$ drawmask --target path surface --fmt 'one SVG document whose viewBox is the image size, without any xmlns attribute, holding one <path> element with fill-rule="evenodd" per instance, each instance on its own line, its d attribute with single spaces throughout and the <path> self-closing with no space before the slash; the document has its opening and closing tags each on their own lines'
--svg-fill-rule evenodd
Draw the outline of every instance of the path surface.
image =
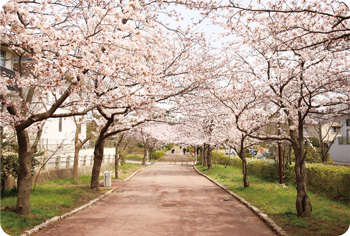
<svg viewBox="0 0 350 236">
<path fill-rule="evenodd" d="M 195 235 L 201 236 L 212 235 L 240 235 L 244 236 L 275 235 L 260 219 L 244 206 L 223 190 L 199 174 L 189 165 L 167 165 L 163 164 L 155 164 L 142 171 L 127 182 L 113 182 L 117 189 L 113 193 L 90 207 L 52 225 L 36 234 L 36 236 L 60 235 L 81 236 L 89 235 L 94 236 L 106 236 L 112 235 L 125 236 L 140 235 L 144 236 L 151 235 L 157 236 L 168 235 L 174 236 Z"/>
</svg>

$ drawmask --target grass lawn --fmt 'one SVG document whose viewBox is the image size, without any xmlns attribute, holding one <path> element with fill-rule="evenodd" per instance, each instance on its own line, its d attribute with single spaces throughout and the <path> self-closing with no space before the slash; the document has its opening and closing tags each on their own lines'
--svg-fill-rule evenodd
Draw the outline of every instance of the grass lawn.
<svg viewBox="0 0 350 236">
<path fill-rule="evenodd" d="M 263 180 L 255 176 L 249 175 L 248 179 L 251 187 L 243 188 L 242 172 L 240 168 L 229 166 L 226 168 L 222 165 L 216 165 L 211 171 L 202 166 L 196 166 L 200 171 L 214 179 L 242 197 L 253 205 L 257 207 L 265 213 L 287 232 L 288 235 L 320 235 L 324 236 L 329 235 L 335 236 L 344 234 L 348 230 L 350 222 L 350 209 L 349 202 L 339 201 L 331 199 L 320 194 L 308 191 L 309 198 L 311 199 L 312 208 L 312 213 L 310 217 L 302 218 L 297 217 L 295 204 L 297 192 L 295 186 L 281 187 L 276 187 L 278 180 L 274 183 Z"/>
<path fill-rule="evenodd" d="M 10 210 L 1 210 L 1 227 L 8 235 L 20 235 L 26 230 L 30 229 L 39 224 L 52 217 L 66 213 L 80 206 L 85 204 L 103 194 L 111 189 L 101 188 L 99 191 L 91 190 L 89 186 L 90 184 L 91 176 L 80 176 L 78 182 L 73 181 L 72 178 L 57 179 L 38 184 L 35 191 L 31 195 L 31 214 L 27 216 L 20 216 Z M 1 196 L 1 206 L 16 206 L 17 195 L 15 191 L 11 191 L 6 191 Z M 132 164 L 128 163 L 120 167 L 120 179 L 125 179 L 135 171 L 144 167 L 138 164 Z M 104 176 L 100 176 L 101 181 Z"/>
<path fill-rule="evenodd" d="M 138 161 L 142 161 L 143 159 L 143 154 L 127 154 L 126 160 L 127 158 L 127 160 Z"/>
<path fill-rule="evenodd" d="M 146 167 L 139 164 L 129 163 L 124 164 L 126 165 L 119 166 L 119 178 L 120 180 L 124 180 L 130 176 L 133 173 L 137 170 Z"/>
<path fill-rule="evenodd" d="M 143 156 L 145 155 L 141 154 L 127 154 L 126 158 L 127 160 L 138 161 L 142 162 L 143 160 Z M 150 162 L 154 162 L 157 160 L 153 159 L 150 159 Z"/>
</svg>

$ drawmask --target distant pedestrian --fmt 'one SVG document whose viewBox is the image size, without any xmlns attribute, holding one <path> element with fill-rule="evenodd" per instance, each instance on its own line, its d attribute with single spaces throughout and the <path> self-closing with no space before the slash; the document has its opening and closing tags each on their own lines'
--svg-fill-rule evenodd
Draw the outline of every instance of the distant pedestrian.
<svg viewBox="0 0 350 236">
<path fill-rule="evenodd" d="M 173 154 L 174 154 L 175 149 L 173 147 L 171 150 L 172 155 Z"/>
<path fill-rule="evenodd" d="M 186 154 L 186 148 L 183 148 L 183 152 L 185 156 Z"/>
</svg>

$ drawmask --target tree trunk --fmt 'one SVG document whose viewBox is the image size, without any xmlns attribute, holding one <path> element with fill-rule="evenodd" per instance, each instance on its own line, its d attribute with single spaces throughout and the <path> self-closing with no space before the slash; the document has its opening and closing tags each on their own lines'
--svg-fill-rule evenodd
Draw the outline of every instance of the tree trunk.
<svg viewBox="0 0 350 236">
<path fill-rule="evenodd" d="M 208 143 L 207 148 L 207 156 L 206 154 L 207 160 L 207 165 L 208 169 L 212 169 L 213 168 L 212 155 L 212 151 L 213 149 Z"/>
<path fill-rule="evenodd" d="M 204 161 L 203 160 L 204 151 L 203 146 L 200 146 L 198 149 L 198 150 L 200 157 L 199 161 L 200 163 L 199 164 L 203 165 Z"/>
<path fill-rule="evenodd" d="M 309 198 L 307 194 L 306 182 L 306 178 L 305 163 L 303 160 L 304 159 L 303 154 L 304 150 L 294 150 L 296 159 L 295 167 L 294 168 L 296 176 L 297 194 L 296 204 L 297 216 L 300 217 L 307 217 L 311 215 L 312 208 L 310 199 Z M 302 147 L 303 149 L 303 144 Z"/>
<path fill-rule="evenodd" d="M 31 156 L 29 139 L 27 131 L 23 130 L 16 130 L 19 149 L 18 151 L 19 157 L 19 164 L 18 173 L 17 186 L 18 190 L 17 203 L 16 212 L 20 215 L 26 215 L 30 213 L 30 206 L 31 184 L 31 177 L 32 179 L 31 170 L 31 160 L 32 156 Z"/>
<path fill-rule="evenodd" d="M 91 184 L 91 189 L 95 189 L 98 190 L 99 188 L 99 177 L 102 163 L 104 152 L 104 141 L 103 137 L 100 136 L 96 142 L 94 150 L 94 162 L 92 171 Z"/>
<path fill-rule="evenodd" d="M 148 150 L 148 160 L 151 160 L 152 158 L 153 147 L 150 147 Z"/>
<path fill-rule="evenodd" d="M 79 153 L 80 149 L 79 138 L 79 134 L 81 130 L 81 123 L 78 123 L 74 116 L 74 121 L 76 125 L 75 136 L 74 142 L 75 146 L 74 160 L 73 167 L 73 181 L 78 181 L 79 179 L 78 169 L 79 161 Z M 82 118 L 83 119 L 84 115 Z M 79 121 L 81 121 L 80 119 Z"/>
<path fill-rule="evenodd" d="M 203 155 L 202 160 L 203 163 L 202 164 L 203 166 L 207 166 L 207 146 L 205 143 L 203 147 L 203 153 L 202 151 Z"/>
<path fill-rule="evenodd" d="M 295 164 L 294 168 L 296 177 L 297 192 L 296 207 L 298 217 L 307 217 L 311 215 L 312 207 L 311 202 L 307 194 L 306 182 L 305 159 L 306 154 L 304 145 L 303 126 L 302 120 L 300 118 L 302 114 L 298 113 L 299 118 L 298 131 L 297 133 L 295 130 L 290 130 L 290 135 L 292 139 L 292 147 L 294 151 L 295 157 Z M 294 125 L 294 123 L 289 119 L 289 125 Z"/>
<path fill-rule="evenodd" d="M 78 150 L 76 146 L 74 155 L 73 170 L 73 181 L 79 181 L 79 175 L 78 171 L 79 165 L 79 148 Z"/>
<path fill-rule="evenodd" d="M 242 163 L 243 180 L 243 183 L 245 188 L 248 187 L 249 187 L 248 175 L 248 171 L 246 159 L 243 155 L 243 157 L 241 157 Z"/>
<path fill-rule="evenodd" d="M 149 154 L 148 153 L 148 146 L 149 142 L 147 138 L 146 141 L 144 143 L 144 156 L 142 161 L 142 165 L 146 165 L 147 159 Z"/>
</svg>

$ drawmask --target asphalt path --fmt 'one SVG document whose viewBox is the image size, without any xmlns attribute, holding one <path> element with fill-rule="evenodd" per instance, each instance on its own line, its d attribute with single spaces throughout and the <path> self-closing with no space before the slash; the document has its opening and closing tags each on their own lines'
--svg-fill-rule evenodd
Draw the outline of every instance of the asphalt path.
<svg viewBox="0 0 350 236">
<path fill-rule="evenodd" d="M 192 235 L 240 235 L 244 236 L 275 235 L 260 219 L 247 208 L 236 200 L 229 194 L 196 172 L 192 165 L 156 164 L 140 172 L 127 182 L 113 182 L 114 192 L 93 205 L 81 211 L 38 232 L 36 236 L 60 235 L 79 236 L 98 236 L 117 235 L 123 236 L 140 235 L 145 236 L 152 235 L 156 236 L 169 235 L 175 236 Z"/>
</svg>

